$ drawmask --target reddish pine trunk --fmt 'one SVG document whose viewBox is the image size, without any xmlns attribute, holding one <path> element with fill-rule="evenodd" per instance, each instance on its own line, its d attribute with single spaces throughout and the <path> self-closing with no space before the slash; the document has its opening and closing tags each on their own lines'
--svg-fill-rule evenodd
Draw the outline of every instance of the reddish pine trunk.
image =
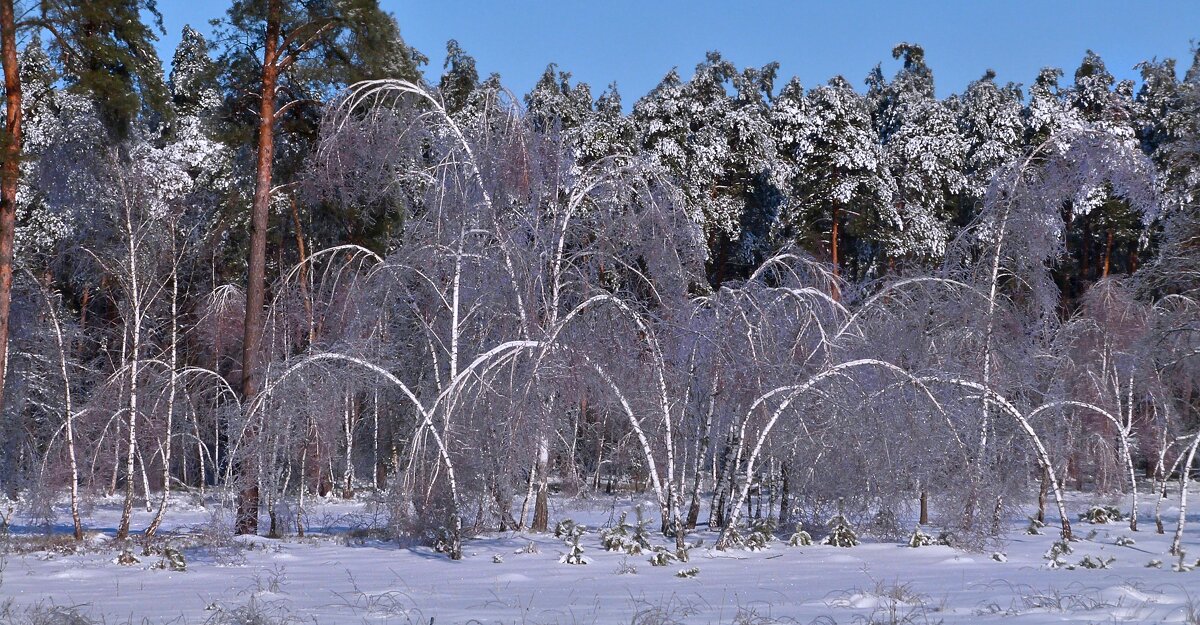
<svg viewBox="0 0 1200 625">
<path fill-rule="evenodd" d="M 6 116 L 5 134 L 3 144 L 3 162 L 0 166 L 0 410 L 3 406 L 8 347 L 10 312 L 14 257 L 15 218 L 21 146 L 22 120 L 22 102 L 17 55 L 16 33 L 13 0 L 0 0 L 0 54 L 2 58 L 5 90 Z"/>
<path fill-rule="evenodd" d="M 1106 237 L 1106 246 L 1103 261 L 1102 278 L 1106 278 L 1109 274 L 1111 261 L 1111 257 L 1113 246 L 1113 233 L 1111 229 L 1108 229 Z"/>
<path fill-rule="evenodd" d="M 262 77 L 256 168 L 256 184 L 252 207 L 242 362 L 242 383 L 243 405 L 249 407 L 257 394 L 261 383 L 258 361 L 263 327 L 265 295 L 265 262 L 269 207 L 271 200 L 275 105 L 278 71 L 278 47 L 281 29 L 282 0 L 269 0 Z M 242 534 L 257 533 L 259 500 L 256 468 L 251 460 L 243 460 L 239 477 L 244 485 L 238 496 L 235 533 Z M 256 435 L 252 427 L 247 433 L 248 438 Z"/>
</svg>

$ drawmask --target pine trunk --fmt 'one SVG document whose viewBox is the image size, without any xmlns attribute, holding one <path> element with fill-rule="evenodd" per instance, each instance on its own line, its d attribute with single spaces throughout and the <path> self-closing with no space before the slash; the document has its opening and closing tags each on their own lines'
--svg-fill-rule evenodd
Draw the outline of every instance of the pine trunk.
<svg viewBox="0 0 1200 625">
<path fill-rule="evenodd" d="M 4 76 L 6 113 L 5 135 L 3 139 L 3 162 L 0 166 L 0 410 L 3 410 L 7 359 L 12 285 L 14 262 L 15 216 L 20 165 L 22 130 L 22 98 L 17 53 L 16 30 L 13 0 L 0 0 L 0 47 Z"/>
<path fill-rule="evenodd" d="M 1111 263 L 1111 258 L 1113 246 L 1113 233 L 1111 229 L 1108 229 L 1106 237 L 1106 245 L 1103 259 L 1102 278 L 1105 278 L 1109 275 Z"/>
<path fill-rule="evenodd" d="M 281 30 L 282 0 L 269 0 L 268 6 L 261 91 L 256 168 L 256 183 L 252 206 L 242 361 L 242 385 L 243 405 L 249 407 L 257 394 L 261 383 L 258 362 L 264 317 L 266 244 L 273 171 L 275 104 L 278 73 L 278 46 Z M 239 478 L 242 488 L 238 495 L 235 533 L 242 534 L 257 533 L 259 500 L 255 463 L 242 459 Z M 252 426 L 246 433 L 249 438 L 257 434 Z"/>
</svg>

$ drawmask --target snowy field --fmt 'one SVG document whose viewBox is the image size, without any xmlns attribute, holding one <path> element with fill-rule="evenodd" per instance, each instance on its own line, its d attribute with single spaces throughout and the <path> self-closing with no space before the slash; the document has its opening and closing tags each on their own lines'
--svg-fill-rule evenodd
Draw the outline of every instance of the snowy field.
<svg viewBox="0 0 1200 625">
<path fill-rule="evenodd" d="M 89 547 L 80 554 L 58 549 L 4 555 L 0 586 L 0 623 L 86 623 L 64 618 L 75 613 L 103 623 L 696 623 L 1048 623 L 1200 623 L 1200 570 L 1176 572 L 1179 560 L 1167 554 L 1178 511 L 1174 503 L 1163 502 L 1167 535 L 1156 535 L 1150 505 L 1143 510 L 1140 533 L 1130 532 L 1126 523 L 1095 525 L 1075 521 L 1078 540 L 1061 562 L 1076 566 L 1086 557 L 1112 563 L 1105 569 L 1050 567 L 1045 555 L 1058 538 L 1052 525 L 1041 535 L 1026 535 L 1027 520 L 1014 518 L 1003 542 L 979 553 L 942 546 L 915 548 L 865 537 L 862 545 L 850 549 L 820 545 L 790 548 L 783 539 L 760 551 L 710 549 L 716 533 L 698 532 L 705 545 L 692 551 L 691 563 L 652 567 L 647 556 L 604 552 L 597 529 L 610 524 L 635 501 L 611 498 L 600 500 L 553 500 L 551 523 L 568 517 L 589 527 L 581 542 L 588 565 L 560 564 L 569 547 L 549 534 L 507 533 L 470 539 L 463 561 L 454 562 L 426 547 L 410 548 L 347 533 L 368 515 L 367 504 L 331 500 L 311 510 L 315 535 L 300 539 L 220 538 L 216 523 L 228 530 L 218 505 L 202 508 L 178 503 L 169 515 L 169 544 L 178 545 L 186 558 L 186 571 L 173 571 L 160 556 L 139 556 L 140 562 L 125 566 L 115 563 L 119 552 L 108 543 L 119 514 L 116 502 L 97 503 L 90 518 Z M 1200 515 L 1192 515 L 1185 535 L 1186 565 L 1195 565 L 1200 552 Z M 33 531 L 14 518 L 11 540 Z M 144 527 L 151 515 L 141 511 L 134 527 Z M 698 567 L 694 578 L 679 577 L 680 570 Z M 1088 503 L 1076 498 L 1071 513 L 1082 511 Z M 57 612 L 64 619 L 36 621 Z M 1117 545 L 1121 537 L 1134 539 L 1133 544 Z"/>
</svg>

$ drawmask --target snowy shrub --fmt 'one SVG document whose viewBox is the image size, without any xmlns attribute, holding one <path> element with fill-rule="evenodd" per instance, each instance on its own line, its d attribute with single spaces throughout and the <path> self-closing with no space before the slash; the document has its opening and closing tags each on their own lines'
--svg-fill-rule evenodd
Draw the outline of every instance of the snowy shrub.
<svg viewBox="0 0 1200 625">
<path fill-rule="evenodd" d="M 435 552 L 440 553 L 451 553 L 453 542 L 450 531 L 445 527 L 435 529 L 433 533 L 432 546 Z"/>
<path fill-rule="evenodd" d="M 1008 561 L 1006 554 L 999 552 L 995 552 L 991 554 L 991 558 L 995 561 L 1000 563 L 1004 563 Z"/>
<path fill-rule="evenodd" d="M 566 542 L 569 549 L 568 553 L 560 558 L 560 562 L 565 564 L 580 565 L 588 564 L 589 560 L 583 556 L 584 550 L 580 542 L 581 538 L 585 532 L 585 527 L 580 525 L 572 525 L 571 532 Z"/>
<path fill-rule="evenodd" d="M 607 551 L 613 552 L 624 551 L 630 538 L 630 530 L 634 527 L 627 522 L 627 512 L 622 512 L 618 522 L 613 527 L 602 530 L 600 534 L 602 547 Z"/>
<path fill-rule="evenodd" d="M 744 546 L 745 542 L 745 538 L 737 525 L 728 527 L 726 539 L 731 546 L 740 547 Z"/>
<path fill-rule="evenodd" d="M 495 554 L 492 558 L 492 562 L 496 564 L 501 564 L 504 562 L 503 557 L 499 554 Z"/>
<path fill-rule="evenodd" d="M 859 541 L 856 533 L 844 515 L 839 513 L 830 519 L 827 525 L 829 529 L 829 533 L 822 542 L 822 544 L 847 548 L 857 546 Z"/>
<path fill-rule="evenodd" d="M 177 572 L 185 572 L 187 566 L 186 559 L 181 551 L 171 547 L 165 547 L 162 551 L 162 558 L 155 566 L 155 568 L 166 569 Z"/>
<path fill-rule="evenodd" d="M 534 554 L 539 553 L 539 549 L 536 543 L 530 540 L 527 545 L 521 548 L 514 551 L 513 554 Z"/>
<path fill-rule="evenodd" d="M 691 567 L 691 568 L 679 570 L 676 574 L 676 577 L 683 578 L 695 578 L 701 570 L 697 567 Z"/>
<path fill-rule="evenodd" d="M 553 533 L 556 538 L 565 539 L 569 539 L 574 533 L 576 527 L 577 527 L 574 521 L 568 518 L 560 521 L 556 524 Z"/>
<path fill-rule="evenodd" d="M 1082 568 L 1091 569 L 1108 569 L 1115 560 L 1115 557 L 1111 557 L 1104 559 L 1088 555 L 1081 560 L 1078 566 Z"/>
<path fill-rule="evenodd" d="M 626 545 L 626 553 L 630 555 L 638 555 L 653 548 L 650 541 L 651 532 L 649 528 L 650 519 L 644 517 L 642 506 L 638 505 L 635 510 L 637 521 L 633 529 L 632 540 Z"/>
<path fill-rule="evenodd" d="M 775 540 L 774 532 L 776 525 L 773 519 L 767 518 L 755 522 L 750 532 L 742 542 L 745 549 L 752 551 L 759 551 L 769 548 L 769 543 Z"/>
<path fill-rule="evenodd" d="M 1080 520 L 1086 522 L 1093 524 L 1105 524 L 1115 522 L 1119 522 L 1123 520 L 1123 515 L 1118 509 L 1112 506 L 1094 505 L 1089 508 L 1086 512 L 1080 514 Z"/>
<path fill-rule="evenodd" d="M 1036 519 L 1031 517 L 1030 522 L 1025 531 L 1026 534 L 1031 535 L 1043 535 L 1042 529 L 1045 527 L 1045 523 Z"/>
<path fill-rule="evenodd" d="M 1160 560 L 1156 559 L 1152 559 L 1147 563 L 1146 568 L 1161 568 L 1164 563 Z"/>
<path fill-rule="evenodd" d="M 650 564 L 653 566 L 665 566 L 674 561 L 678 560 L 677 555 L 663 547 L 656 546 L 649 559 Z"/>
<path fill-rule="evenodd" d="M 1118 546 L 1131 546 L 1137 544 L 1133 538 L 1124 536 L 1118 536 L 1114 544 Z"/>
<path fill-rule="evenodd" d="M 191 537 L 194 545 L 210 556 L 219 564 L 224 566 L 239 565 L 245 561 L 245 555 L 246 545 L 235 540 L 229 529 L 232 524 L 232 520 L 228 514 L 228 509 L 222 506 L 215 506 L 210 513 L 206 521 L 192 528 Z"/>
<path fill-rule="evenodd" d="M 1060 540 L 1053 543 L 1050 549 L 1044 554 L 1044 558 L 1050 561 L 1048 565 L 1051 568 L 1059 568 L 1067 564 L 1060 558 L 1064 555 L 1068 555 L 1074 552 L 1068 541 Z M 1070 565 L 1066 568 L 1073 568 Z"/>
<path fill-rule="evenodd" d="M 622 559 L 615 573 L 618 575 L 633 574 L 637 574 L 637 568 L 629 562 L 627 558 L 622 558 Z"/>
<path fill-rule="evenodd" d="M 929 546 L 938 544 L 934 537 L 922 531 L 920 525 L 917 525 L 914 530 L 908 541 L 908 546 L 913 548 Z"/>
<path fill-rule="evenodd" d="M 125 550 L 113 561 L 117 564 L 124 566 L 131 566 L 140 563 L 140 560 L 136 557 L 129 550 Z"/>
<path fill-rule="evenodd" d="M 807 532 L 803 530 L 798 530 L 789 538 L 788 545 L 793 547 L 804 546 L 811 546 L 813 543 L 811 535 Z"/>
<path fill-rule="evenodd" d="M 649 524 L 649 520 L 644 517 L 640 504 L 636 509 L 637 519 L 636 525 L 628 523 L 627 514 L 623 511 L 616 525 L 601 532 L 601 543 L 606 551 L 615 552 L 623 552 L 629 555 L 638 555 L 651 549 Z"/>
</svg>

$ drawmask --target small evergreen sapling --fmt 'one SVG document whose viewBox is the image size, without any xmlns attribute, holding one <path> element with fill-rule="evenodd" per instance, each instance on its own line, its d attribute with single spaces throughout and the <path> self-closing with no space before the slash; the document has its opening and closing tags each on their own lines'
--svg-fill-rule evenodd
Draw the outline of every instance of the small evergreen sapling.
<svg viewBox="0 0 1200 625">
<path fill-rule="evenodd" d="M 937 545 L 938 543 L 934 537 L 922 531 L 920 525 L 917 525 L 909 539 L 908 546 L 914 548 Z"/>
<path fill-rule="evenodd" d="M 659 546 L 655 546 L 654 550 L 649 559 L 649 561 L 652 566 L 666 566 L 672 562 L 679 559 L 677 555 L 664 547 Z"/>
<path fill-rule="evenodd" d="M 811 546 L 813 542 L 811 535 L 807 532 L 803 530 L 798 530 L 789 538 L 788 545 L 793 547 L 806 546 Z"/>
<path fill-rule="evenodd" d="M 837 514 L 828 521 L 829 534 L 823 539 L 823 544 L 840 547 L 850 548 L 858 545 L 859 541 L 856 533 L 843 512 L 843 501 L 839 499 L 838 506 L 839 510 Z"/>
<path fill-rule="evenodd" d="M 1123 520 L 1123 515 L 1116 507 L 1110 506 L 1094 505 L 1085 512 L 1080 514 L 1080 520 L 1093 524 L 1105 524 L 1115 522 L 1119 522 Z"/>
<path fill-rule="evenodd" d="M 699 567 L 691 567 L 689 568 L 680 570 L 676 573 L 676 577 L 683 578 L 693 578 L 697 577 L 700 571 Z"/>
<path fill-rule="evenodd" d="M 186 560 L 182 552 L 172 547 L 166 547 L 163 551 L 163 557 L 158 568 L 169 569 L 176 572 L 186 572 Z"/>
<path fill-rule="evenodd" d="M 601 531 L 601 544 L 606 551 L 615 552 L 625 551 L 630 539 L 630 530 L 634 527 L 627 522 L 627 512 L 622 512 L 617 524 Z"/>
<path fill-rule="evenodd" d="M 770 518 L 766 518 L 755 522 L 750 533 L 743 542 L 744 547 L 751 551 L 758 551 L 768 549 L 770 543 L 775 540 L 774 532 L 776 526 L 774 520 Z"/>
<path fill-rule="evenodd" d="M 589 563 L 588 559 L 584 557 L 584 550 L 580 542 L 581 537 L 586 533 L 586 527 L 581 525 L 575 525 L 573 524 L 566 539 L 566 543 L 569 548 L 569 552 L 560 559 L 560 563 L 575 565 L 584 565 Z"/>
<path fill-rule="evenodd" d="M 559 521 L 556 525 L 553 532 L 555 537 L 561 539 L 568 539 L 573 535 L 576 525 L 574 521 L 568 518 Z"/>
<path fill-rule="evenodd" d="M 1057 568 L 1064 567 L 1070 569 L 1075 568 L 1061 559 L 1062 555 L 1068 555 L 1072 553 L 1073 549 L 1067 540 L 1060 540 L 1053 543 L 1050 549 L 1044 554 L 1044 558 L 1050 561 L 1048 564 L 1049 568 Z"/>
<path fill-rule="evenodd" d="M 1104 559 L 1097 556 L 1095 557 L 1088 555 L 1083 558 L 1079 563 L 1079 567 L 1089 569 L 1109 569 L 1112 563 L 1116 561 L 1115 557 L 1111 557 Z"/>
<path fill-rule="evenodd" d="M 650 539 L 650 530 L 648 529 L 650 520 L 644 517 L 642 508 L 639 504 L 635 510 L 637 521 L 631 541 L 626 550 L 629 555 L 638 555 L 653 548 Z"/>
</svg>

